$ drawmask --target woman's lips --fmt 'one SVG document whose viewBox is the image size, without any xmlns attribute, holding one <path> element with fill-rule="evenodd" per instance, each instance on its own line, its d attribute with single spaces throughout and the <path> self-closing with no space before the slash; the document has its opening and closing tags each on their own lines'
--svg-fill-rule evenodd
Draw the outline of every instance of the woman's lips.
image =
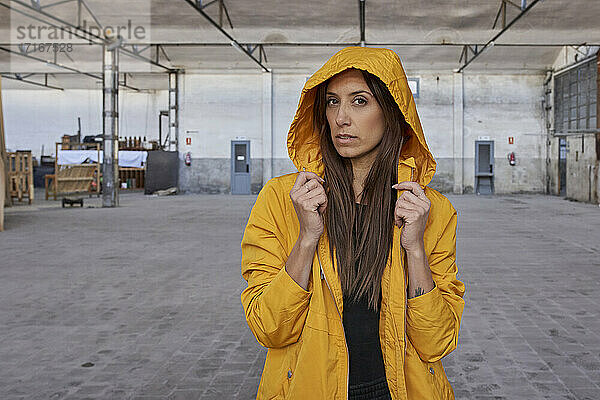
<svg viewBox="0 0 600 400">
<path fill-rule="evenodd" d="M 337 143 L 344 144 L 350 143 L 353 141 L 358 137 L 346 134 L 339 134 L 335 136 Z"/>
</svg>

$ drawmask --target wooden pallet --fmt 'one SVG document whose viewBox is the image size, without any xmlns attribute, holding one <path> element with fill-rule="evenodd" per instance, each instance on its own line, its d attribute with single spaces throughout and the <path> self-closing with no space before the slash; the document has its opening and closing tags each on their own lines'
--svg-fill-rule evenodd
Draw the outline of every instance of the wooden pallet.
<svg viewBox="0 0 600 400">
<path fill-rule="evenodd" d="M 56 201 L 58 196 L 64 196 L 76 194 L 99 194 L 100 162 L 92 163 L 72 165 L 61 165 L 57 163 L 58 157 L 56 157 L 54 174 L 47 174 L 45 177 L 45 197 L 47 201 L 51 195 Z M 58 155 L 58 146 L 63 143 L 56 143 L 56 155 Z M 96 149 L 99 155 L 99 144 L 96 144 Z"/>
<path fill-rule="evenodd" d="M 10 198 L 17 198 L 20 203 L 26 197 L 30 205 L 34 199 L 33 165 L 31 151 L 18 151 L 16 152 L 7 153 L 8 158 L 7 162 L 8 170 L 8 183 L 10 190 Z"/>
<path fill-rule="evenodd" d="M 52 195 L 56 201 L 57 196 L 62 196 L 74 194 L 90 194 L 94 192 L 92 188 L 92 183 L 96 178 L 95 174 L 97 169 L 96 164 L 66 165 L 58 166 L 58 170 L 53 174 L 46 175 L 46 199 Z"/>
</svg>

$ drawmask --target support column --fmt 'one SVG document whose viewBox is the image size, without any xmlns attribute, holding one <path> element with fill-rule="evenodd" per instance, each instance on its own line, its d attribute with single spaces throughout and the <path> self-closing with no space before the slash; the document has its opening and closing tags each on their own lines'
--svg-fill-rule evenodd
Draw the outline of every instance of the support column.
<svg viewBox="0 0 600 400">
<path fill-rule="evenodd" d="M 454 183 L 453 192 L 456 194 L 462 194 L 464 191 L 464 77 L 462 72 L 453 73 L 453 151 L 454 173 Z"/>
<path fill-rule="evenodd" d="M 102 193 L 102 199 L 103 207 L 116 207 L 119 203 L 119 190 L 118 186 L 119 180 L 118 155 L 118 55 L 118 46 L 103 45 L 103 161 L 102 172 L 103 176 Z"/>
<path fill-rule="evenodd" d="M 169 73 L 169 138 L 167 146 L 168 151 L 178 151 L 178 72 L 174 71 Z"/>
<path fill-rule="evenodd" d="M 263 72 L 262 76 L 263 80 L 262 107 L 262 155 L 263 159 L 262 164 L 263 176 L 262 181 L 263 187 L 273 176 L 274 167 L 273 152 L 274 147 L 273 140 L 273 77 L 272 72 Z"/>
</svg>

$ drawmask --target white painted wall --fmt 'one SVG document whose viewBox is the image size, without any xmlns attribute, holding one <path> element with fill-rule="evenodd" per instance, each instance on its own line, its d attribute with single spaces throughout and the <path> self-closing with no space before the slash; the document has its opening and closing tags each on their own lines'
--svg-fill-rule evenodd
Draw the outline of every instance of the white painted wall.
<svg viewBox="0 0 600 400">
<path fill-rule="evenodd" d="M 186 131 L 195 131 L 190 134 L 193 142 L 191 147 L 185 147 L 185 151 L 190 151 L 193 158 L 230 158 L 230 141 L 242 136 L 251 141 L 251 158 L 262 158 L 262 102 L 263 86 L 262 75 L 258 73 L 246 74 L 199 74 L 187 73 L 180 77 L 180 117 L 179 134 L 181 138 L 186 137 Z M 185 141 L 181 139 L 180 143 Z"/>
<path fill-rule="evenodd" d="M 542 103 L 544 75 L 465 75 L 465 106 L 464 110 L 465 138 L 464 158 L 465 166 L 465 185 L 474 185 L 474 170 L 475 142 L 480 136 L 488 136 L 494 141 L 495 171 L 495 185 L 496 193 L 503 193 L 519 191 L 532 191 L 541 192 L 545 191 L 545 130 L 543 124 Z M 510 166 L 507 159 L 508 152 L 514 152 L 516 156 L 516 166 Z M 514 136 L 514 143 L 510 145 L 508 141 L 509 136 Z"/>
<path fill-rule="evenodd" d="M 77 117 L 81 117 L 82 136 L 98 134 L 102 133 L 102 94 L 101 90 L 69 89 L 63 91 L 43 89 L 39 90 L 25 90 L 10 89 L 2 91 L 2 96 L 7 150 L 32 150 L 34 156 L 39 158 L 43 144 L 45 155 L 54 154 L 56 142 L 60 142 L 64 134 L 74 135 L 78 131 Z M 148 140 L 158 139 L 158 118 L 159 110 L 168 108 L 167 90 L 148 93 L 141 93 L 126 91 L 119 91 L 120 136 L 146 136 Z"/>
<path fill-rule="evenodd" d="M 470 74 L 464 73 L 464 187 L 474 187 L 474 143 L 478 136 L 488 136 L 495 141 L 496 169 L 496 193 L 516 191 L 544 191 L 545 172 L 543 162 L 545 154 L 541 101 L 544 76 L 515 74 L 492 75 Z M 230 141 L 240 136 L 252 141 L 251 157 L 255 159 L 269 158 L 270 145 L 263 145 L 263 139 L 269 139 L 264 133 L 267 117 L 263 74 L 259 72 L 188 72 L 180 76 L 180 152 L 191 151 L 193 158 L 230 159 Z M 44 90 L 5 90 L 3 94 L 7 147 L 11 149 L 32 149 L 37 156 L 43 143 L 47 150 L 64 134 L 75 134 L 77 129 L 77 116 L 82 116 L 82 134 L 101 133 L 101 91 L 67 90 L 63 92 Z M 420 97 L 415 100 L 430 150 L 439 161 L 439 172 L 454 176 L 453 158 L 459 157 L 454 121 L 457 117 L 454 104 L 457 87 L 452 73 L 423 72 L 419 74 L 408 71 L 410 77 L 420 77 Z M 302 70 L 294 72 L 273 72 L 273 155 L 279 164 L 274 171 L 276 175 L 295 170 L 287 155 L 287 133 L 297 107 L 301 89 L 311 72 Z M 168 99 L 166 90 L 150 94 L 121 91 L 120 97 L 120 136 L 145 136 L 149 139 L 158 137 L 158 112 L 167 109 Z M 509 167 L 505 157 L 510 150 L 517 154 L 517 166 Z M 190 148 L 184 146 L 185 131 L 194 131 L 195 137 Z M 515 144 L 508 145 L 508 136 L 515 136 Z"/>
</svg>

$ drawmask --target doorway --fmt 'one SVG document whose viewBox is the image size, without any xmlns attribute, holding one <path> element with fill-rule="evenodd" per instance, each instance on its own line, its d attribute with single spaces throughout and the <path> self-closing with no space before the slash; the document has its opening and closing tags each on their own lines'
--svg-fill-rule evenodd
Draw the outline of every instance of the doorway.
<svg viewBox="0 0 600 400">
<path fill-rule="evenodd" d="M 231 142 L 231 194 L 251 194 L 251 181 L 250 158 L 250 140 L 236 140 Z"/>
<path fill-rule="evenodd" d="M 559 185 L 558 183 L 559 191 L 559 196 L 566 196 L 566 188 L 567 174 L 566 170 L 567 164 L 567 144 L 566 137 L 562 136 L 564 137 L 559 137 L 559 158 L 558 162 L 559 176 Z"/>
<path fill-rule="evenodd" d="M 483 141 L 475 141 L 475 193 L 478 194 L 489 195 L 494 193 L 494 142 L 492 141 L 485 140 Z"/>
</svg>

